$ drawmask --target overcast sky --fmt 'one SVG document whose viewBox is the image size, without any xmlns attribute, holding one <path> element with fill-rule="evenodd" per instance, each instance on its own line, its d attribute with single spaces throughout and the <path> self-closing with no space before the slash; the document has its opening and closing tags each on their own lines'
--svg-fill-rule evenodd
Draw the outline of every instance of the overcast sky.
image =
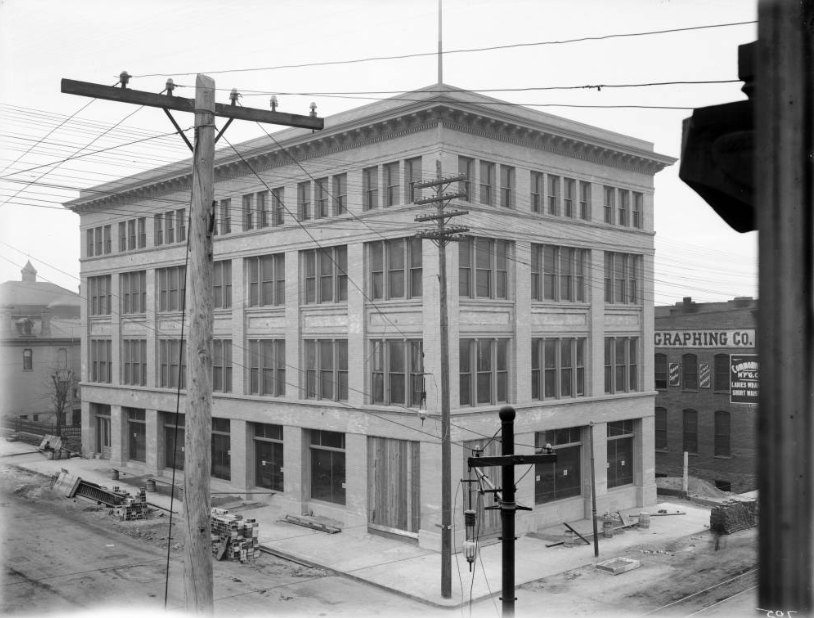
<svg viewBox="0 0 814 618">
<path fill-rule="evenodd" d="M 228 90 L 238 88 L 245 106 L 266 108 L 270 92 L 278 93 L 279 111 L 306 114 L 312 100 L 323 117 L 382 98 L 437 82 L 438 0 L 253 0 L 118 0 L 0 0 L 0 281 L 19 280 L 21 268 L 29 258 L 43 279 L 76 291 L 79 283 L 79 217 L 61 208 L 78 190 L 190 156 L 161 110 L 60 94 L 60 78 L 114 85 L 123 69 L 132 74 L 131 88 L 160 93 L 168 76 L 179 85 L 178 96 L 192 97 L 195 73 L 206 73 L 215 79 L 220 102 L 228 103 Z M 444 82 L 651 142 L 659 153 L 675 157 L 680 155 L 681 125 L 692 109 L 648 109 L 623 106 L 695 108 L 745 99 L 739 83 L 620 87 L 610 85 L 686 81 L 737 80 L 737 46 L 756 39 L 756 24 L 563 43 L 573 39 L 755 21 L 756 0 L 443 0 Z M 678 163 L 656 175 L 656 304 L 670 304 L 688 295 L 701 302 L 757 295 L 757 233 L 738 234 L 725 225 L 705 202 L 678 179 Z M 255 124 L 235 121 L 227 133 L 231 143 L 264 135 Z M 605 85 L 605 88 L 548 90 L 544 87 Z M 180 117 L 182 128 L 190 127 L 193 119 Z M 360 62 L 325 65 L 346 59 Z"/>
</svg>

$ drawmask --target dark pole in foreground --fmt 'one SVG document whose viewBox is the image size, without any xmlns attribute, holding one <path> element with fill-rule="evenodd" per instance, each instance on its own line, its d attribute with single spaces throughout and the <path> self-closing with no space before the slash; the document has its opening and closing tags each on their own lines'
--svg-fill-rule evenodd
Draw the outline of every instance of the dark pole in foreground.
<svg viewBox="0 0 814 618">
<path fill-rule="evenodd" d="M 594 444 L 594 438 L 593 434 L 594 428 L 593 422 L 589 423 L 590 438 L 591 460 L 591 480 L 592 514 L 593 535 L 594 543 L 594 549 L 595 557 L 599 556 L 597 521 L 596 498 L 596 480 L 595 467 Z"/>
<path fill-rule="evenodd" d="M 515 509 L 514 464 L 501 465 L 503 492 L 503 499 L 501 503 L 502 537 L 502 615 L 506 617 L 514 615 L 515 593 Z M 504 406 L 499 413 L 501 421 L 502 443 L 502 456 L 510 456 L 514 455 L 514 427 L 515 409 L 510 406 Z"/>
</svg>

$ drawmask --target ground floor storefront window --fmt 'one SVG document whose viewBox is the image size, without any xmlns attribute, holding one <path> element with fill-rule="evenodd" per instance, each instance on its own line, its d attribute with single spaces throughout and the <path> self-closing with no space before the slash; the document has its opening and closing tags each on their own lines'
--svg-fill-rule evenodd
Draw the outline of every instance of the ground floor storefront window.
<svg viewBox="0 0 814 618">
<path fill-rule="evenodd" d="M 184 469 L 185 418 L 182 414 L 166 413 L 164 416 L 164 441 L 165 467 L 180 470 Z"/>
<path fill-rule="evenodd" d="M 539 448 L 548 445 L 554 448 L 557 458 L 555 463 L 535 464 L 535 503 L 540 504 L 581 495 L 582 428 L 577 427 L 537 432 L 535 436 L 535 446 Z"/>
<path fill-rule="evenodd" d="M 283 426 L 277 425 L 255 423 L 254 428 L 254 435 L 255 485 L 272 490 L 281 492 L 284 490 L 283 475 L 284 456 L 283 433 Z"/>
<path fill-rule="evenodd" d="M 128 456 L 130 460 L 142 462 L 146 462 L 146 418 L 144 409 L 130 408 L 123 408 L 123 414 L 126 414 L 128 425 Z"/>
<path fill-rule="evenodd" d="M 96 452 L 100 454 L 103 459 L 109 459 L 110 455 L 112 438 L 111 437 L 111 406 L 103 404 L 91 404 L 91 412 L 95 419 L 95 432 Z"/>
<path fill-rule="evenodd" d="M 625 420 L 607 423 L 607 480 L 608 488 L 612 488 L 633 483 L 633 454 L 634 420 Z"/>
<path fill-rule="evenodd" d="M 345 434 L 336 432 L 315 430 L 311 430 L 310 435 L 311 491 L 311 498 L 337 504 L 344 505 L 346 500 L 345 479 Z"/>
<path fill-rule="evenodd" d="M 211 465 L 211 473 L 212 477 L 226 480 L 231 480 L 230 462 L 230 419 L 212 418 L 212 426 L 211 449 L 212 458 Z"/>
</svg>

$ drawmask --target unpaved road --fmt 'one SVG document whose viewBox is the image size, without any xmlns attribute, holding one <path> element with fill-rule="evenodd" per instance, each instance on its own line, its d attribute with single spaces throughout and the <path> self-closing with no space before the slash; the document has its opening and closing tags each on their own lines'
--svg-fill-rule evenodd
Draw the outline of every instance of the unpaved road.
<svg viewBox="0 0 814 618">
<path fill-rule="evenodd" d="M 107 516 L 107 511 L 84 499 L 71 500 L 50 489 L 49 479 L 11 466 L 0 464 L 0 519 L 3 523 L 2 556 L 3 575 L 0 596 L 0 615 L 63 615 L 75 612 L 113 616 L 150 615 L 163 610 L 167 560 L 167 517 L 138 522 L 120 522 Z M 215 615 L 336 616 L 379 616 L 426 615 L 432 608 L 363 584 L 265 554 L 253 563 L 214 562 Z M 176 540 L 171 540 L 167 609 L 183 609 L 183 566 Z"/>
</svg>

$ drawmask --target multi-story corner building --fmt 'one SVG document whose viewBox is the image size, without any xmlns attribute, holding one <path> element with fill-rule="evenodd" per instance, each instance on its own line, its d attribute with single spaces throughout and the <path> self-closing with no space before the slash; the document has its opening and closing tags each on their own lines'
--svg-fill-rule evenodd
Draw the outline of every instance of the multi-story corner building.
<svg viewBox="0 0 814 618">
<path fill-rule="evenodd" d="M 759 373 L 755 329 L 757 302 L 750 297 L 740 297 L 726 302 L 696 303 L 687 297 L 673 306 L 655 307 L 654 372 L 656 390 L 655 429 L 656 473 L 667 476 L 682 476 L 686 451 L 689 475 L 714 483 L 719 489 L 741 493 L 756 489 L 756 422 Z"/>
<path fill-rule="evenodd" d="M 437 160 L 446 176 L 467 174 L 458 187 L 468 195 L 452 204 L 469 212 L 453 222 L 470 228 L 465 240 L 447 249 L 453 478 L 462 512 L 460 479 L 469 477 L 465 461 L 476 446 L 497 453 L 498 409 L 509 402 L 517 409 L 516 450 L 526 454 L 549 442 L 558 450 L 558 463 L 518 472 L 518 500 L 536 508 L 519 516 L 518 531 L 590 515 L 590 454 L 594 450 L 599 510 L 651 505 L 655 500 L 653 356 L 653 176 L 675 159 L 654 153 L 652 144 L 440 84 L 326 118 L 323 131 L 288 129 L 217 153 L 215 172 L 213 487 L 238 493 L 266 488 L 286 511 L 332 517 L 351 529 L 380 529 L 418 538 L 423 545 L 438 547 L 441 499 L 439 285 L 438 248 L 415 234 L 429 225 L 414 222 L 430 208 L 413 202 L 432 193 L 413 184 L 436 177 Z M 66 206 L 80 215 L 83 240 L 82 277 L 87 298 L 84 355 L 84 449 L 157 476 L 183 466 L 182 435 L 175 441 L 176 392 L 186 386 L 182 333 L 190 167 L 187 161 L 96 188 Z M 499 529 L 497 511 L 486 511 L 485 534 Z M 423 392 L 430 417 L 423 422 L 418 415 Z"/>
<path fill-rule="evenodd" d="M 59 392 L 64 403 L 61 425 L 78 425 L 80 421 L 80 404 L 78 384 L 81 365 L 81 328 L 80 319 L 81 303 L 79 294 L 45 281 L 37 281 L 37 270 L 28 261 L 21 271 L 21 281 L 8 281 L 0 284 L 0 413 L 5 417 L 54 424 L 56 420 L 54 397 Z"/>
</svg>

